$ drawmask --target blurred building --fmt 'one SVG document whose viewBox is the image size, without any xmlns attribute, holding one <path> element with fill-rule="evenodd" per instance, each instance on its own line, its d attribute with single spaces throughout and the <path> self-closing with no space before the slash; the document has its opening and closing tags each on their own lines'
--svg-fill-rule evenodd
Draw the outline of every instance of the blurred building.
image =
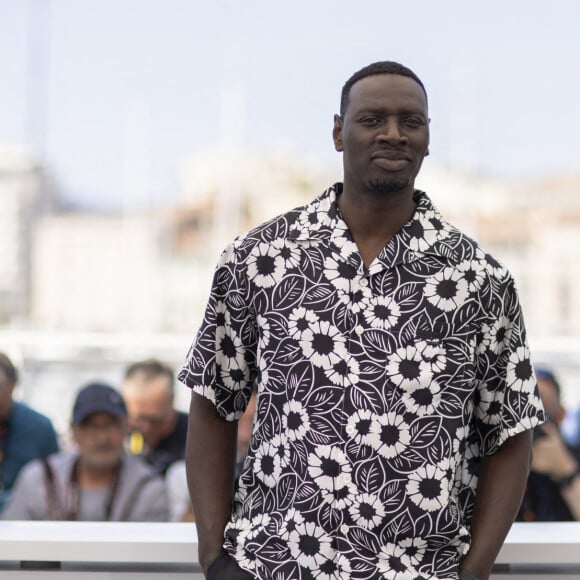
<svg viewBox="0 0 580 580">
<path fill-rule="evenodd" d="M 113 216 L 73 214 L 47 216 L 38 222 L 34 246 L 33 270 L 34 274 L 32 322 L 35 327 L 73 331 L 88 330 L 104 331 L 137 330 L 155 330 L 159 323 L 157 310 L 154 306 L 159 300 L 159 225 L 151 215 Z"/>
<path fill-rule="evenodd" d="M 35 160 L 22 151 L 6 145 L 0 145 L 0 248 L 2 249 L 0 263 L 0 325 L 27 323 L 29 318 L 31 293 L 31 250 L 35 233 L 35 225 L 40 217 L 50 211 L 52 200 L 48 178 L 42 167 Z"/>
<path fill-rule="evenodd" d="M 37 223 L 33 254 L 34 277 L 32 323 L 36 328 L 54 330 L 116 332 L 183 332 L 192 335 L 199 325 L 209 290 L 215 264 L 221 251 L 234 236 L 266 219 L 311 199 L 314 193 L 321 192 L 331 182 L 323 173 L 314 171 L 306 161 L 276 153 L 269 156 L 233 155 L 225 158 L 219 154 L 205 153 L 187 162 L 184 169 L 182 202 L 170 209 L 143 211 L 114 215 L 68 214 L 47 216 Z"/>
<path fill-rule="evenodd" d="M 341 172 L 291 154 L 274 152 L 264 155 L 207 152 L 190 158 L 183 166 L 180 202 L 163 210 L 129 211 L 115 215 L 36 213 L 27 205 L 31 222 L 20 216 L 21 234 L 29 245 L 33 257 L 13 258 L 13 268 L 28 263 L 31 282 L 29 332 L 0 331 L 0 347 L 15 354 L 23 370 L 22 397 L 47 412 L 64 428 L 73 394 L 80 383 L 98 376 L 117 382 L 127 362 L 147 356 L 159 356 L 178 368 L 201 320 L 215 266 L 220 251 L 234 236 L 291 208 L 309 201 L 337 179 Z M 541 183 L 497 181 L 451 172 L 426 163 L 417 185 L 426 190 L 446 218 L 476 239 L 514 273 L 520 292 L 536 360 L 555 364 L 569 384 L 575 384 L 580 356 L 580 323 L 580 204 L 576 193 L 580 187 L 580 179 L 567 178 Z M 0 222 L 0 242 L 4 248 L 18 211 L 8 212 L 2 196 Z M 186 408 L 189 390 L 178 389 L 181 408 Z M 1 291 L 16 293 L 3 273 Z M 567 401 L 579 401 L 577 393 L 567 392 Z M 25 195 L 9 199 L 33 200 L 37 197 Z"/>
<path fill-rule="evenodd" d="M 181 202 L 167 210 L 104 216 L 72 214 L 48 216 L 37 222 L 34 249 L 33 325 L 50 329 L 194 333 L 200 321 L 218 254 L 234 236 L 290 208 L 308 202 L 336 179 L 338 172 L 288 153 L 273 152 L 265 154 L 205 152 L 191 158 L 183 167 Z M 517 281 L 525 311 L 528 330 L 532 335 L 580 335 L 580 256 L 580 202 L 576 193 L 580 187 L 580 178 L 568 178 L 538 183 L 497 181 L 455 173 L 426 164 L 417 185 L 426 190 L 447 219 L 480 242 L 484 248 L 510 268 Z"/>
<path fill-rule="evenodd" d="M 184 164 L 182 175 L 183 207 L 179 210 L 196 218 L 198 234 L 203 232 L 203 247 L 207 252 L 209 242 L 218 253 L 234 236 L 299 205 L 307 203 L 338 179 L 339 173 L 312 160 L 305 159 L 291 152 L 279 150 L 264 154 L 245 152 L 231 152 L 207 151 L 194 156 Z"/>
<path fill-rule="evenodd" d="M 421 183 L 447 218 L 481 243 L 485 249 L 506 265 L 514 275 L 525 310 L 526 322 L 529 334 L 537 336 L 580 336 L 580 200 L 580 177 L 563 177 L 542 181 L 499 181 L 453 174 L 429 167 L 421 177 Z"/>
</svg>

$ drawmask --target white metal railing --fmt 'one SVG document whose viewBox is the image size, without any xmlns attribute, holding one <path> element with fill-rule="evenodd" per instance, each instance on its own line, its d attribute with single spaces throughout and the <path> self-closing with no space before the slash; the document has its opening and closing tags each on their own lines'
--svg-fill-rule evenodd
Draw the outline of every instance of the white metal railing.
<svg viewBox="0 0 580 580">
<path fill-rule="evenodd" d="M 197 565 L 197 535 L 193 523 L 130 523 L 1 521 L 0 526 L 0 578 L 12 578 L 28 572 L 31 565 L 44 563 L 46 567 L 39 566 L 30 578 L 35 578 L 42 573 L 58 574 L 47 563 L 56 562 L 64 566 L 76 564 L 79 578 L 89 564 L 96 565 L 98 571 L 92 570 L 90 578 L 98 578 L 100 569 L 103 578 L 140 578 L 145 568 L 149 577 L 165 577 L 169 574 L 174 580 L 181 577 L 193 580 L 202 578 Z M 497 560 L 496 572 L 491 576 L 495 580 L 532 577 L 536 580 L 558 577 L 580 578 L 580 523 L 527 523 L 514 524 Z M 131 564 L 140 566 L 140 571 L 122 566 Z M 19 565 L 22 561 L 25 566 L 23 570 Z"/>
</svg>

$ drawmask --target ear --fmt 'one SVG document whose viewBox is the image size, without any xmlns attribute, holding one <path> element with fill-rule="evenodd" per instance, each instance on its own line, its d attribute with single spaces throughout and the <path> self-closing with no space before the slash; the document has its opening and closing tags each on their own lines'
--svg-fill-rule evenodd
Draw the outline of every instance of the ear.
<svg viewBox="0 0 580 580">
<path fill-rule="evenodd" d="M 342 131 L 343 122 L 342 118 L 338 114 L 334 114 L 334 125 L 332 133 L 335 147 L 335 151 L 342 152 L 343 150 Z"/>
</svg>

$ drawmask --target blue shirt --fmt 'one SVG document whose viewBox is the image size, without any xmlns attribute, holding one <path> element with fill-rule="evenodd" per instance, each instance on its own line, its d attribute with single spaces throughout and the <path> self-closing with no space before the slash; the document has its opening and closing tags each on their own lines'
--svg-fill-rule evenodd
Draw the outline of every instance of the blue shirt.
<svg viewBox="0 0 580 580">
<path fill-rule="evenodd" d="M 47 456 L 58 451 L 57 435 L 50 420 L 45 416 L 35 411 L 23 403 L 14 402 L 11 412 L 8 418 L 8 428 L 3 453 L 4 457 L 1 465 L 2 483 L 0 494 L 0 514 L 8 500 L 11 489 L 22 467 L 31 460 Z"/>
</svg>

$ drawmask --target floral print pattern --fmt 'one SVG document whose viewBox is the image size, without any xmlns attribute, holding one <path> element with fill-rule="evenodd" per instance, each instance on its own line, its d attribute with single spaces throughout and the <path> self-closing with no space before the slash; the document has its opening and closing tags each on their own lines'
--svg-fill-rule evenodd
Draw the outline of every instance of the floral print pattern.
<svg viewBox="0 0 580 580">
<path fill-rule="evenodd" d="M 469 531 L 481 457 L 494 453 L 506 439 L 543 421 L 516 290 L 509 272 L 477 244 L 443 220 L 424 192 L 415 191 L 416 214 L 366 268 L 336 204 L 342 185 L 337 183 L 308 205 L 274 219 L 236 239 L 221 255 L 204 319 L 179 378 L 200 395 L 210 399 L 225 421 L 240 418 L 254 384 L 258 389 L 258 413 L 247 460 L 235 492 L 232 516 L 225 533 L 225 546 L 242 567 L 264 580 L 337 579 L 457 579 L 460 557 L 469 548 Z"/>
</svg>

